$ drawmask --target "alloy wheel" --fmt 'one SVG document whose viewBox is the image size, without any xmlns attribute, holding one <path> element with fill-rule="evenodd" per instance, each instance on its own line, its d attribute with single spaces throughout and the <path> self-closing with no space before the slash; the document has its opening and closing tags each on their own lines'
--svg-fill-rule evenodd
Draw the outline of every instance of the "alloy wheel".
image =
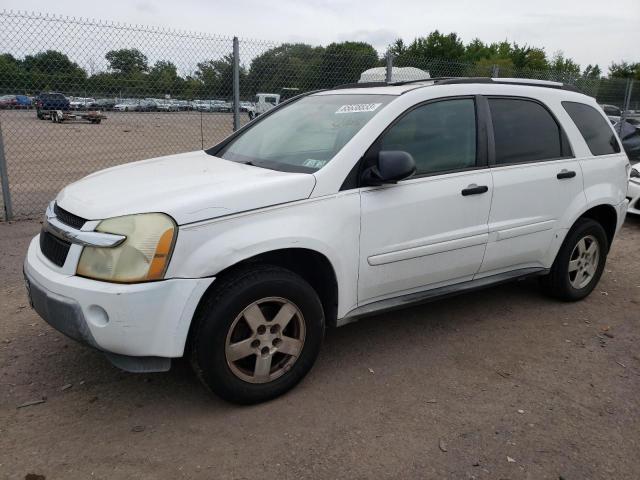
<svg viewBox="0 0 640 480">
<path fill-rule="evenodd" d="M 306 329 L 303 315 L 298 307 L 289 300 L 279 297 L 268 297 L 256 301 L 247 306 L 235 319 L 228 331 L 225 344 L 225 356 L 231 372 L 240 379 L 250 383 L 265 383 L 273 381 L 290 370 L 297 360 L 303 348 Z"/>
<path fill-rule="evenodd" d="M 595 276 L 600 259 L 600 247 L 596 238 L 592 235 L 587 235 L 578 241 L 571 254 L 568 267 L 569 280 L 572 286 L 576 289 L 581 289 L 587 286 Z"/>
</svg>

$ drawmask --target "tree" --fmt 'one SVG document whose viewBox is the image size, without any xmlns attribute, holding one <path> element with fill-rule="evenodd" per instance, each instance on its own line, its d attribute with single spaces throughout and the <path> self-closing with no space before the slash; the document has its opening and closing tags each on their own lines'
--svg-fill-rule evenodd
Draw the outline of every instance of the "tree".
<svg viewBox="0 0 640 480">
<path fill-rule="evenodd" d="M 463 56 L 462 60 L 466 62 L 474 63 L 484 59 L 487 59 L 495 55 L 497 52 L 488 45 L 483 42 L 479 39 L 475 37 L 465 48 L 465 52 Z"/>
<path fill-rule="evenodd" d="M 400 57 L 406 53 L 406 46 L 401 38 L 397 38 L 393 43 L 389 45 L 387 49 L 387 53 L 395 57 Z"/>
<path fill-rule="evenodd" d="M 6 53 L 4 54 L 0 54 L 0 92 L 15 93 L 16 88 L 20 90 L 28 88 L 28 82 L 20 61 L 10 54 Z"/>
<path fill-rule="evenodd" d="M 344 42 L 340 43 L 333 43 L 327 46 L 322 55 L 320 72 L 322 85 L 320 86 L 328 88 L 341 84 L 357 82 L 360 76 L 363 71 L 377 66 L 379 62 L 378 54 L 374 47 L 367 43 L 361 42 Z"/>
<path fill-rule="evenodd" d="M 461 40 L 456 33 L 442 34 L 436 29 L 426 37 L 420 37 L 415 39 L 406 49 L 404 54 L 408 57 L 412 57 L 434 59 L 445 59 L 451 61 L 457 61 L 462 60 L 465 52 L 465 48 Z"/>
<path fill-rule="evenodd" d="M 320 72 L 324 51 L 324 47 L 315 47 L 304 44 L 291 44 L 287 43 L 268 50 L 252 60 L 247 79 L 247 88 L 241 90 L 253 93 L 263 92 L 268 93 L 278 93 L 283 88 L 298 88 L 301 92 L 320 88 L 323 84 Z"/>
<path fill-rule="evenodd" d="M 195 73 L 195 78 L 201 82 L 201 90 L 200 95 L 207 97 L 213 96 L 226 97 L 231 97 L 233 90 L 233 58 L 232 54 L 228 54 L 221 59 L 202 62 L 197 65 L 198 68 Z M 246 70 L 242 66 L 239 73 L 241 85 L 246 80 Z"/>
<path fill-rule="evenodd" d="M 160 60 L 156 62 L 149 72 L 148 79 L 149 89 L 153 91 L 165 94 L 174 94 L 181 90 L 183 79 L 178 76 L 177 67 L 172 62 Z"/>
<path fill-rule="evenodd" d="M 105 58 L 109 64 L 109 68 L 117 73 L 129 76 L 133 74 L 140 73 L 148 71 L 147 57 L 140 51 L 136 49 L 122 49 L 118 50 L 112 50 L 106 53 Z"/>
<path fill-rule="evenodd" d="M 68 56 L 60 52 L 53 50 L 48 50 L 34 55 L 27 55 L 20 64 L 23 69 L 29 85 L 29 89 L 37 91 L 46 90 L 63 90 L 71 92 L 80 92 L 83 90 L 85 81 L 87 76 L 85 70 L 79 67 L 78 64 L 70 60 Z"/>
<path fill-rule="evenodd" d="M 601 78 L 601 71 L 598 65 L 592 66 L 590 63 L 584 70 L 582 74 L 582 77 L 586 79 L 597 79 Z"/>
<path fill-rule="evenodd" d="M 640 62 L 636 63 L 629 63 L 625 61 L 621 61 L 620 63 L 612 63 L 609 68 L 609 77 L 616 78 L 634 78 L 640 80 Z"/>
<path fill-rule="evenodd" d="M 550 72 L 553 78 L 559 81 L 570 81 L 580 76 L 581 70 L 579 65 L 569 58 L 565 58 L 563 52 L 559 51 L 555 53 L 550 62 L 549 67 Z"/>
</svg>

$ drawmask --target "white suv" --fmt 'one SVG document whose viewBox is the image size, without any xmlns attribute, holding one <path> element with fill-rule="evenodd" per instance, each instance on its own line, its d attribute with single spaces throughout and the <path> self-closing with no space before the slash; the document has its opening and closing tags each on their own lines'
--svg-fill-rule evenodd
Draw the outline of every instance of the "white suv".
<svg viewBox="0 0 640 480">
<path fill-rule="evenodd" d="M 557 83 L 502 79 L 434 79 L 427 81 L 387 85 L 362 84 L 302 95 L 283 103 L 208 150 L 151 159 L 98 172 L 63 189 L 47 211 L 41 234 L 31 242 L 24 268 L 33 308 L 54 328 L 105 353 L 114 364 L 129 371 L 167 371 L 173 358 L 188 355 L 203 382 L 221 397 L 240 403 L 254 403 L 274 397 L 293 387 L 310 370 L 318 354 L 326 326 L 339 326 L 370 314 L 535 274 L 550 294 L 564 300 L 578 300 L 592 292 L 603 271 L 609 248 L 625 217 L 630 166 L 613 129 L 595 100 Z"/>
</svg>

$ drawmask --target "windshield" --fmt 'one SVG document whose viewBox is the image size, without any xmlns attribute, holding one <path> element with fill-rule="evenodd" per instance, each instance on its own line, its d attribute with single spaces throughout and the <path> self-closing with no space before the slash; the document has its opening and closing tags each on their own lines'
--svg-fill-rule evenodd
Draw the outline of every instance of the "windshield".
<svg viewBox="0 0 640 480">
<path fill-rule="evenodd" d="M 254 125 L 215 154 L 224 159 L 282 171 L 313 173 L 326 165 L 355 134 L 376 114 L 395 97 L 386 95 L 348 94 L 307 96 L 274 112 Z"/>
</svg>

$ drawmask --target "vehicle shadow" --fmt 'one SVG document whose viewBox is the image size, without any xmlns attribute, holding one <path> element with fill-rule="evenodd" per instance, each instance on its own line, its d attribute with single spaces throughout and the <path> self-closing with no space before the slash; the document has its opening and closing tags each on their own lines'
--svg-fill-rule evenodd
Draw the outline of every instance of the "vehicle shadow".
<svg viewBox="0 0 640 480">
<path fill-rule="evenodd" d="M 492 329 L 499 329 L 513 322 L 521 310 L 534 310 L 542 304 L 549 306 L 558 303 L 541 295 L 535 278 L 443 299 L 420 305 L 368 317 L 340 328 L 327 330 L 322 352 L 315 367 L 301 384 L 284 397 L 268 403 L 307 401 L 312 397 L 340 392 L 355 379 L 380 368 L 381 363 L 397 371 L 424 367 L 416 361 L 425 357 L 425 352 L 436 350 L 438 355 L 446 353 L 447 342 L 464 342 Z M 79 345 L 65 338 L 63 348 L 57 343 L 47 366 L 37 372 L 36 377 L 46 373 L 50 383 L 56 376 L 60 385 L 74 379 L 82 379 L 81 391 L 87 402 L 97 397 L 103 408 L 126 410 L 141 408 L 162 409 L 171 404 L 176 412 L 203 413 L 224 412 L 238 408 L 221 400 L 206 390 L 200 383 L 191 369 L 188 359 L 175 359 L 169 373 L 133 374 L 121 371 L 114 367 L 98 352 Z M 60 334 L 53 332 L 47 336 Z"/>
</svg>

